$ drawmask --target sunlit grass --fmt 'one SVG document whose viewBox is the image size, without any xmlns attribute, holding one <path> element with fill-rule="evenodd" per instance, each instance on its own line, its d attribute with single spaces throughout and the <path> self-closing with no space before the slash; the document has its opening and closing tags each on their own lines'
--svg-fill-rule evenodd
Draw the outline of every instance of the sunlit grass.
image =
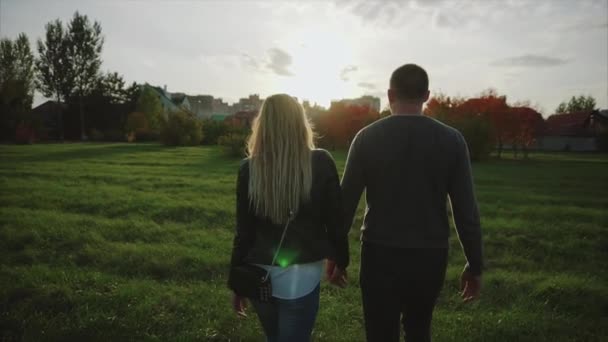
<svg viewBox="0 0 608 342">
<path fill-rule="evenodd" d="M 226 278 L 234 224 L 234 186 L 239 160 L 226 157 L 218 149 L 205 147 L 170 148 L 152 144 L 62 144 L 25 146 L 0 146 L 0 340 L 146 340 L 263 341 L 255 316 L 241 321 L 230 310 Z M 535 154 L 530 161 L 513 160 L 507 153 L 506 158 L 473 165 L 482 220 L 487 267 L 482 298 L 479 302 L 464 306 L 458 297 L 457 280 L 465 260 L 453 233 L 447 279 L 437 307 L 434 322 L 434 336 L 437 341 L 602 341 L 608 339 L 608 195 L 608 156 L 584 154 Z M 362 341 L 364 336 L 358 284 L 358 230 L 353 228 L 349 288 L 342 290 L 323 285 L 320 311 L 314 333 L 315 341 Z M 339 169 L 343 169 L 345 152 L 334 152 Z"/>
</svg>

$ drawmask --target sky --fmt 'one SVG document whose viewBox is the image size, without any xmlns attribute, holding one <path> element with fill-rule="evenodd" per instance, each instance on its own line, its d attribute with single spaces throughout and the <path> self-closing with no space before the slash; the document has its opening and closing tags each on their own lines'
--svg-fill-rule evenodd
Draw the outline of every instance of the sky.
<svg viewBox="0 0 608 342">
<path fill-rule="evenodd" d="M 368 94 L 381 97 L 383 107 L 387 105 L 386 92 L 391 71 L 406 63 L 417 63 L 429 73 L 431 93 L 471 97 L 493 87 L 512 104 L 527 101 L 546 116 L 552 113 L 560 102 L 581 94 L 594 96 L 600 108 L 608 108 L 608 0 L 527 0 L 472 0 L 380 1 L 350 0 L 306 1 L 174 1 L 0 0 L 0 37 L 14 39 L 21 31 L 27 34 L 34 50 L 36 40 L 44 35 L 45 23 L 58 18 L 66 24 L 76 11 L 100 22 L 105 40 L 102 55 L 102 71 L 120 72 L 126 81 L 166 86 L 170 92 L 184 92 L 191 95 L 210 94 L 230 102 L 254 93 L 264 97 L 274 93 L 286 93 L 327 107 L 331 100 Z M 37 94 L 35 104 L 44 100 Z"/>
</svg>

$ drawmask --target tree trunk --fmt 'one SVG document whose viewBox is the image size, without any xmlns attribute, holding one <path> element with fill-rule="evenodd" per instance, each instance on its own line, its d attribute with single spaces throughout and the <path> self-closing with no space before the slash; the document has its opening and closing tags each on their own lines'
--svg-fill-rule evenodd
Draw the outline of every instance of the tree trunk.
<svg viewBox="0 0 608 342">
<path fill-rule="evenodd" d="M 60 96 L 57 96 L 57 100 L 58 120 L 58 128 L 59 140 L 64 143 L 64 136 L 63 117 L 63 113 Z"/>
<path fill-rule="evenodd" d="M 515 160 L 518 156 L 518 149 L 517 144 L 514 143 L 513 146 L 513 151 Z"/>
<path fill-rule="evenodd" d="M 81 136 L 81 140 L 83 141 L 87 140 L 86 134 L 85 131 L 85 126 L 83 104 L 82 95 L 80 95 L 79 98 L 79 108 L 80 116 Z"/>
<path fill-rule="evenodd" d="M 498 159 L 501 159 L 501 155 L 503 148 L 503 144 L 501 140 L 499 140 L 498 145 L 498 156 L 497 154 Z"/>
</svg>

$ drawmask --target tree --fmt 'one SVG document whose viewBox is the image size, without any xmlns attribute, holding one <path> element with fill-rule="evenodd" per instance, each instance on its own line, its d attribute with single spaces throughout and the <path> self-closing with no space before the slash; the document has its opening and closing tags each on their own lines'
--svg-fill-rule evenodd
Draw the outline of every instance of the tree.
<svg viewBox="0 0 608 342">
<path fill-rule="evenodd" d="M 589 111 L 596 109 L 596 100 L 591 95 L 587 96 L 582 95 L 578 96 L 572 96 L 568 102 L 563 102 L 559 104 L 555 111 L 557 114 L 574 113 L 574 112 Z"/>
<path fill-rule="evenodd" d="M 125 83 L 121 75 L 116 72 L 108 73 L 102 75 L 96 80 L 96 84 L 92 90 L 92 94 L 105 99 L 109 103 L 114 104 L 121 103 L 125 103 L 129 101 L 127 89 L 124 87 Z"/>
<path fill-rule="evenodd" d="M 125 128 L 129 138 L 128 139 L 130 142 L 135 141 L 139 133 L 147 133 L 148 129 L 148 123 L 145 114 L 140 112 L 133 112 L 128 114 Z"/>
<path fill-rule="evenodd" d="M 514 154 L 517 158 L 517 146 L 521 147 L 525 159 L 528 159 L 528 153 L 530 148 L 536 140 L 537 137 L 543 128 L 544 120 L 541 114 L 535 110 L 526 106 L 510 107 L 510 112 L 517 123 L 517 128 L 513 137 Z"/>
<path fill-rule="evenodd" d="M 51 98 L 55 98 L 58 103 L 66 102 L 72 92 L 73 84 L 73 75 L 71 71 L 71 63 L 66 36 L 64 32 L 62 21 L 58 20 L 50 22 L 46 25 L 46 31 L 45 40 L 38 39 L 37 44 L 39 57 L 36 60 L 36 88 L 46 97 Z M 59 108 L 58 119 L 58 131 L 59 139 L 64 140 L 63 113 Z"/>
<path fill-rule="evenodd" d="M 101 57 L 101 53 L 104 41 L 101 32 L 101 26 L 99 22 L 91 23 L 86 15 L 81 15 L 76 11 L 68 27 L 66 40 L 70 63 L 70 72 L 73 77 L 73 95 L 78 98 L 80 120 L 81 136 L 82 140 L 86 140 L 84 109 L 84 98 L 92 92 L 99 78 L 99 70 L 102 62 Z"/>
<path fill-rule="evenodd" d="M 567 103 L 565 102 L 561 102 L 555 110 L 556 114 L 564 114 L 568 112 L 567 105 Z"/>
<path fill-rule="evenodd" d="M 491 129 L 487 130 L 492 134 L 492 139 L 498 150 L 498 156 L 500 159 L 504 144 L 512 141 L 514 125 L 514 120 L 509 111 L 509 107 L 506 101 L 506 96 L 502 96 L 498 95 L 497 91 L 493 89 L 489 89 L 481 93 L 479 98 L 472 98 L 465 101 L 455 108 L 456 112 L 468 117 L 477 115 L 488 120 Z"/>
<path fill-rule="evenodd" d="M 149 128 L 154 131 L 158 131 L 160 128 L 161 117 L 162 111 L 162 104 L 156 92 L 149 86 L 145 85 L 142 90 L 137 101 L 136 107 L 136 111 L 140 112 L 145 114 L 148 124 Z"/>
<path fill-rule="evenodd" d="M 13 134 L 18 124 L 31 124 L 23 122 L 29 119 L 25 117 L 31 108 L 33 99 L 34 83 L 33 84 L 34 74 L 33 64 L 34 59 L 31 51 L 28 37 L 25 34 L 21 33 L 14 42 L 7 38 L 0 40 L 0 102 L 1 124 L 1 133 L 3 137 L 7 137 Z"/>
</svg>

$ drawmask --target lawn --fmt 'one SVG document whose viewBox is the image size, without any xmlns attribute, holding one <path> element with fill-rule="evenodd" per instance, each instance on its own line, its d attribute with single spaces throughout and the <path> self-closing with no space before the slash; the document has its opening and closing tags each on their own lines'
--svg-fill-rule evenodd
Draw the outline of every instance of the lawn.
<svg viewBox="0 0 608 342">
<path fill-rule="evenodd" d="M 240 160 L 224 156 L 218 148 L 206 147 L 171 148 L 153 144 L 58 144 L 25 146 L 0 145 L 0 340 L 38 341 L 43 340 L 80 341 L 142 340 L 263 341 L 253 311 L 247 319 L 237 319 L 230 309 L 230 294 L 225 285 L 234 224 L 234 199 L 235 175 Z M 477 195 L 482 219 L 487 268 L 481 300 L 464 306 L 458 297 L 457 280 L 465 260 L 454 233 L 446 282 L 435 313 L 433 336 L 438 341 L 608 341 L 608 156 L 580 154 L 533 154 L 530 161 L 506 159 L 473 164 Z M 320 311 L 314 333 L 315 341 L 363 341 L 362 315 L 358 285 L 358 228 L 351 230 L 352 256 L 349 287 L 343 291 L 323 284 Z M 343 168 L 345 153 L 335 152 L 339 170 Z"/>
</svg>

